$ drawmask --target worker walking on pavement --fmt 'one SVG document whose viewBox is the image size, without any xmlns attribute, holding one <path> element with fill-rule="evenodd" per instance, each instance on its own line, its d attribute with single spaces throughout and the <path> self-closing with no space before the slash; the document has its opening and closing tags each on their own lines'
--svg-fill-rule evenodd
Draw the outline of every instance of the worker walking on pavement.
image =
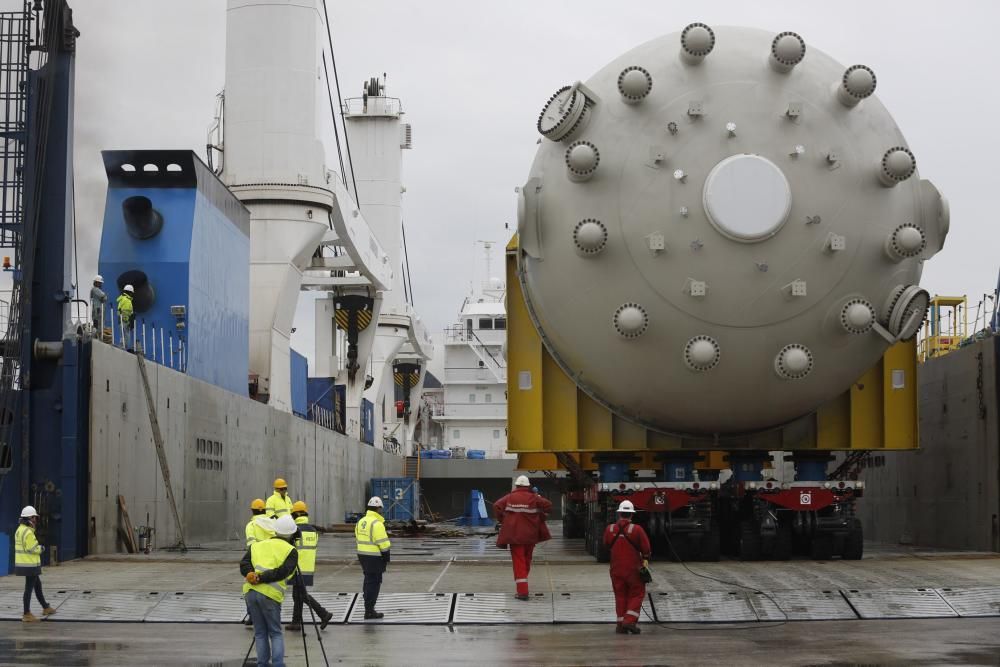
<svg viewBox="0 0 1000 667">
<path fill-rule="evenodd" d="M 127 284 L 117 299 L 116 304 L 121 325 L 122 339 L 125 348 L 129 351 L 134 351 L 133 339 L 134 321 L 135 317 L 133 304 L 134 294 L 134 288 L 131 284 Z"/>
<path fill-rule="evenodd" d="M 364 573 L 363 594 L 365 609 L 364 619 L 369 620 L 383 618 L 384 614 L 376 611 L 375 607 L 379 594 L 383 575 L 390 560 L 390 543 L 380 511 L 384 508 L 380 497 L 374 496 L 368 502 L 366 515 L 356 524 L 355 531 L 358 557 Z"/>
<path fill-rule="evenodd" d="M 90 292 L 91 314 L 92 325 L 99 336 L 103 336 L 104 320 L 104 313 L 107 302 L 107 295 L 103 290 L 103 277 L 100 275 L 96 275 L 93 281 L 93 285 Z"/>
<path fill-rule="evenodd" d="M 551 535 L 545 522 L 547 514 L 551 511 L 552 505 L 550 501 L 532 491 L 530 482 L 526 476 L 522 475 L 516 479 L 514 491 L 495 502 L 493 507 L 496 519 L 501 525 L 497 540 L 497 547 L 510 547 L 516 590 L 516 598 L 520 600 L 529 600 L 528 580 L 534 548 L 537 543 L 551 539 Z"/>
<path fill-rule="evenodd" d="M 293 503 L 292 499 L 288 494 L 288 489 L 287 484 L 283 478 L 276 478 L 273 485 L 274 493 L 267 499 L 266 506 L 266 512 L 269 517 L 277 519 L 281 517 L 290 515 Z"/>
<path fill-rule="evenodd" d="M 298 528 L 293 544 L 298 552 L 298 575 L 293 580 L 293 613 L 292 622 L 284 628 L 290 631 L 300 631 L 303 621 L 303 605 L 307 604 L 321 621 L 321 629 L 325 629 L 333 615 L 308 593 L 307 588 L 313 585 L 319 535 L 315 527 L 309 523 L 308 508 L 305 502 L 297 501 L 293 505 L 291 514 Z"/>
<path fill-rule="evenodd" d="M 276 536 L 266 540 L 254 542 L 246 552 L 240 564 L 240 571 L 247 581 L 242 587 L 254 629 L 258 666 L 284 667 L 284 643 L 281 622 L 281 607 L 287 587 L 287 580 L 294 575 L 298 564 L 298 553 L 291 543 L 297 530 L 294 520 L 287 515 L 273 521 Z"/>
<path fill-rule="evenodd" d="M 37 539 L 35 533 L 38 517 L 37 512 L 34 507 L 29 505 L 22 509 L 14 540 L 15 557 L 14 564 L 14 575 L 26 577 L 23 598 L 23 614 L 22 621 L 26 623 L 38 622 L 38 618 L 33 615 L 30 610 L 31 597 L 34 593 L 42 607 L 42 616 L 49 616 L 57 612 L 45 600 L 40 579 L 41 571 L 41 555 L 44 549 Z"/>
<path fill-rule="evenodd" d="M 604 534 L 603 541 L 610 551 L 610 575 L 616 603 L 617 623 L 616 632 L 622 634 L 641 634 L 638 625 L 641 609 L 646 593 L 645 585 L 640 571 L 648 567 L 648 562 L 651 552 L 650 541 L 642 526 L 633 523 L 632 519 L 635 511 L 633 503 L 627 500 L 621 502 L 617 510 L 618 518 L 617 522 L 608 526 Z"/>
</svg>

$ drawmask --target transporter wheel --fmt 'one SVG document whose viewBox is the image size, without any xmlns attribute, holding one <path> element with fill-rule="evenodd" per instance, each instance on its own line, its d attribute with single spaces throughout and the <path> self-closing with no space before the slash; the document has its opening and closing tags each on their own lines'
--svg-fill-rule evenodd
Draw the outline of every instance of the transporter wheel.
<svg viewBox="0 0 1000 667">
<path fill-rule="evenodd" d="M 667 532 L 664 536 L 664 544 L 665 554 L 669 560 L 678 562 L 692 560 L 693 556 L 692 541 L 690 536 L 686 533 L 671 533 Z"/>
<path fill-rule="evenodd" d="M 610 562 L 610 549 L 604 545 L 603 536 L 603 528 L 605 527 L 596 521 L 592 524 L 593 544 L 593 554 L 598 562 L 605 563 Z"/>
<path fill-rule="evenodd" d="M 845 538 L 843 547 L 842 558 L 846 560 L 861 560 L 863 555 L 863 529 L 860 520 L 853 518 L 848 525 L 848 532 Z"/>
<path fill-rule="evenodd" d="M 773 545 L 772 556 L 773 560 L 788 560 L 791 558 L 794 544 L 794 538 L 791 526 L 787 524 L 779 524 Z"/>
<path fill-rule="evenodd" d="M 813 536 L 810 546 L 809 554 L 812 559 L 817 560 L 831 560 L 833 555 L 834 542 L 833 535 L 820 533 Z"/>
<path fill-rule="evenodd" d="M 740 524 L 740 529 L 738 550 L 738 554 L 741 560 L 746 561 L 755 561 L 761 559 L 762 551 L 762 541 L 758 524 L 754 521 L 750 520 L 743 520 Z"/>
<path fill-rule="evenodd" d="M 713 525 L 708 532 L 703 535 L 700 557 L 700 561 L 714 562 L 720 560 L 721 548 L 721 537 L 718 525 Z"/>
<path fill-rule="evenodd" d="M 577 518 L 575 514 L 571 511 L 570 511 L 562 515 L 562 535 L 564 539 L 571 539 L 575 537 Z"/>
</svg>

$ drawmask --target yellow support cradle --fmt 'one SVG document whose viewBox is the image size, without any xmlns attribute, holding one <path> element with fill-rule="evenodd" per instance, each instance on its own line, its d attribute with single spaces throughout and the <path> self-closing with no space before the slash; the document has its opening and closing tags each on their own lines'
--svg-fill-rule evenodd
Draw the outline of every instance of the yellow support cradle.
<svg viewBox="0 0 1000 667">
<path fill-rule="evenodd" d="M 592 455 L 603 453 L 633 453 L 633 469 L 658 468 L 653 458 L 658 452 L 683 450 L 700 452 L 705 458 L 697 464 L 701 469 L 726 468 L 722 458 L 725 452 L 747 450 L 783 451 L 808 450 L 909 450 L 918 448 L 917 416 L 916 341 L 899 343 L 890 348 L 879 363 L 837 398 L 812 413 L 780 428 L 757 434 L 722 438 L 677 436 L 650 430 L 616 415 L 581 391 L 548 353 L 529 316 L 518 275 L 518 245 L 516 234 L 507 247 L 506 263 L 508 331 L 508 450 L 519 455 L 518 469 L 547 470 L 562 468 L 553 452 L 569 452 L 586 471 L 596 469 Z"/>
</svg>

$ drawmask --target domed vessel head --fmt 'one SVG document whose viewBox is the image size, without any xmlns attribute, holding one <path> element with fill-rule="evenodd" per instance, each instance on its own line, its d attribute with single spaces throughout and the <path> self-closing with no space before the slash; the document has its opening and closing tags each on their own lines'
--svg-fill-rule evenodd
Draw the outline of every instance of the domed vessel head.
<svg viewBox="0 0 1000 667">
<path fill-rule="evenodd" d="M 695 25 L 640 46 L 606 66 L 586 82 L 560 88 L 544 107 L 538 128 L 543 138 L 526 185 L 519 190 L 519 274 L 531 317 L 551 355 L 585 392 L 620 415 L 658 431 L 680 434 L 742 434 L 780 426 L 812 411 L 850 387 L 894 342 L 912 337 L 921 324 L 928 296 L 918 285 L 922 263 L 942 248 L 949 224 L 947 202 L 917 173 L 917 157 L 875 94 L 877 77 L 871 66 L 839 64 L 795 32 Z"/>
</svg>

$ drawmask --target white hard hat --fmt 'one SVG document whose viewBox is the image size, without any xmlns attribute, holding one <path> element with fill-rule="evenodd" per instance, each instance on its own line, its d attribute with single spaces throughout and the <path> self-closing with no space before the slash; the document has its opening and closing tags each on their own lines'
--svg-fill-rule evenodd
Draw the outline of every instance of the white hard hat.
<svg viewBox="0 0 1000 667">
<path fill-rule="evenodd" d="M 635 511 L 634 504 L 630 501 L 626 500 L 621 502 L 616 512 L 623 513 L 634 513 Z"/>
<path fill-rule="evenodd" d="M 125 284 L 123 291 L 126 292 L 130 293 L 134 293 L 134 288 L 131 284 L 127 284 L 126 286 Z"/>
<path fill-rule="evenodd" d="M 515 480 L 515 486 L 522 487 L 520 486 L 527 487 L 532 486 L 527 476 L 521 475 Z"/>
<path fill-rule="evenodd" d="M 254 518 L 254 524 L 265 532 L 272 536 L 276 533 L 275 519 L 262 515 L 261 515 Z"/>
<path fill-rule="evenodd" d="M 33 506 L 29 505 L 23 508 L 20 514 L 20 518 L 26 518 L 35 517 L 39 516 L 36 510 Z"/>
<path fill-rule="evenodd" d="M 366 506 L 371 507 L 383 508 L 383 503 L 381 497 L 377 496 L 373 496 L 368 502 Z"/>
<path fill-rule="evenodd" d="M 275 532 L 280 536 L 286 537 L 295 534 L 298 528 L 297 525 L 292 517 L 286 514 L 282 516 L 275 521 Z"/>
<path fill-rule="evenodd" d="M 102 283 L 104 282 L 103 277 L 99 274 L 94 277 L 94 278 L 93 282 L 98 283 Z"/>
</svg>

